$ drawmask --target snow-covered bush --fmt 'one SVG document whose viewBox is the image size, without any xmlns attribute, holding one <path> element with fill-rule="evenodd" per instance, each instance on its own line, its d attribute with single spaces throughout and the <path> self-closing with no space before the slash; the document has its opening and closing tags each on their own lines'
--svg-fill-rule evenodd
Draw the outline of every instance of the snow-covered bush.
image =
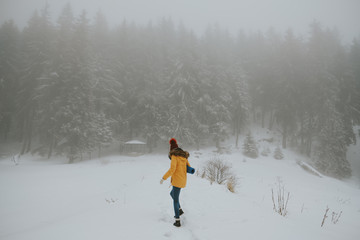
<svg viewBox="0 0 360 240">
<path fill-rule="evenodd" d="M 274 158 L 278 160 L 280 160 L 284 158 L 284 156 L 280 147 L 278 146 L 277 146 L 274 152 Z"/>
<path fill-rule="evenodd" d="M 248 133 L 244 141 L 243 148 L 243 154 L 247 156 L 248 157 L 253 158 L 257 158 L 258 156 L 258 149 L 254 140 L 251 134 L 252 133 Z"/>
<path fill-rule="evenodd" d="M 198 175 L 209 180 L 211 183 L 215 182 L 219 184 L 226 184 L 227 187 L 229 191 L 234 192 L 237 185 L 237 179 L 230 171 L 231 167 L 230 165 L 218 157 L 213 157 L 212 159 L 207 162 L 204 168 L 202 173 L 198 173 Z"/>
<path fill-rule="evenodd" d="M 17 155 L 12 156 L 11 160 L 13 161 L 16 166 L 19 164 L 19 160 L 21 156 L 20 154 L 15 154 Z"/>
<path fill-rule="evenodd" d="M 264 156 L 268 156 L 271 152 L 269 148 L 267 147 L 265 148 L 261 151 L 261 155 Z"/>
<path fill-rule="evenodd" d="M 212 183 L 215 182 L 219 184 L 224 184 L 226 181 L 231 175 L 230 170 L 231 166 L 218 157 L 213 157 L 212 159 L 208 161 L 204 169 L 205 173 L 205 177 Z"/>
</svg>

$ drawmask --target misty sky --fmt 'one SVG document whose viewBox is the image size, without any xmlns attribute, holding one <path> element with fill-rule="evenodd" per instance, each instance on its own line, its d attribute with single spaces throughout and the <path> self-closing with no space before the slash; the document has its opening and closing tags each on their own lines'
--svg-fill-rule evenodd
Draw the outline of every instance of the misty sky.
<svg viewBox="0 0 360 240">
<path fill-rule="evenodd" d="M 80 14 L 81 10 L 86 9 L 90 18 L 100 9 L 106 15 L 108 22 L 112 25 L 121 23 L 124 19 L 145 25 L 150 19 L 155 23 L 163 17 L 171 17 L 175 23 L 182 21 L 186 27 L 200 33 L 210 24 L 216 23 L 234 33 L 241 29 L 245 31 L 265 31 L 272 27 L 281 33 L 290 27 L 298 34 L 306 36 L 309 24 L 314 20 L 318 21 L 325 27 L 337 27 L 341 35 L 341 39 L 346 42 L 350 42 L 355 37 L 360 37 L 360 0 L 0 0 L 0 23 L 10 19 L 14 19 L 19 27 L 24 27 L 35 9 L 42 9 L 46 1 L 49 3 L 52 17 L 55 21 L 66 3 L 70 2 L 76 15 Z"/>
</svg>

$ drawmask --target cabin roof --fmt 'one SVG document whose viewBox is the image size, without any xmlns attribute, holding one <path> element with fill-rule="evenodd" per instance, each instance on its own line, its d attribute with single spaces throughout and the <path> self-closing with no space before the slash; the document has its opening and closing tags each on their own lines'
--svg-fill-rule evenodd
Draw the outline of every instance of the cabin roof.
<svg viewBox="0 0 360 240">
<path fill-rule="evenodd" d="M 127 144 L 132 145 L 130 144 L 135 145 L 143 145 L 147 144 L 143 142 L 138 140 L 131 140 L 127 142 L 124 143 Z"/>
</svg>

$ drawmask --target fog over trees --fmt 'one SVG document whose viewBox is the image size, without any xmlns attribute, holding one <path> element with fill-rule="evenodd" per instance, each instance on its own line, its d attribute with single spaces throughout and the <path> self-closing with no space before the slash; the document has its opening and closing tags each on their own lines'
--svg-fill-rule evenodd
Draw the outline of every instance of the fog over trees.
<svg viewBox="0 0 360 240">
<path fill-rule="evenodd" d="M 11 19 L 0 26 L 0 135 L 3 142 L 22 142 L 21 155 L 32 151 L 50 157 L 56 154 L 66 154 L 70 162 L 82 158 L 83 154 L 96 151 L 116 140 L 124 140 L 138 137 L 145 139 L 150 149 L 173 136 L 184 144 L 199 147 L 211 142 L 219 148 L 222 140 L 234 136 L 239 147 L 238 136 L 248 134 L 250 123 L 258 122 L 260 126 L 281 132 L 283 148 L 293 148 L 305 155 L 313 158 L 317 166 L 326 174 L 343 178 L 351 175 L 350 165 L 346 158 L 346 148 L 357 140 L 352 126 L 360 125 L 360 39 L 354 39 L 350 46 L 342 44 L 338 32 L 323 26 L 318 22 L 309 23 L 310 38 L 295 35 L 290 28 L 285 34 L 280 34 L 273 28 L 265 32 L 241 33 L 235 36 L 215 25 L 208 27 L 204 34 L 198 36 L 182 24 L 174 24 L 170 17 L 146 25 L 134 24 L 125 20 L 116 27 L 109 27 L 105 16 L 100 11 L 91 22 L 85 11 L 76 16 L 68 3 L 55 23 L 51 21 L 48 6 L 34 13 L 25 28 L 20 30 Z"/>
</svg>

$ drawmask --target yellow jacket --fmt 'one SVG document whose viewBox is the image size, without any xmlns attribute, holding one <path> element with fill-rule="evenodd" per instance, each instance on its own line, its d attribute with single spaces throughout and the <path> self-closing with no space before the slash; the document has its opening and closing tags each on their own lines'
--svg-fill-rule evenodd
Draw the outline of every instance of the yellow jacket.
<svg viewBox="0 0 360 240">
<path fill-rule="evenodd" d="M 187 176 L 187 166 L 191 166 L 190 165 L 187 158 L 183 156 L 173 155 L 170 152 L 171 156 L 171 163 L 170 168 L 165 174 L 163 177 L 164 180 L 171 176 L 171 182 L 172 186 L 180 188 L 184 188 L 186 186 Z M 188 157 L 188 152 L 187 155 Z"/>
</svg>

